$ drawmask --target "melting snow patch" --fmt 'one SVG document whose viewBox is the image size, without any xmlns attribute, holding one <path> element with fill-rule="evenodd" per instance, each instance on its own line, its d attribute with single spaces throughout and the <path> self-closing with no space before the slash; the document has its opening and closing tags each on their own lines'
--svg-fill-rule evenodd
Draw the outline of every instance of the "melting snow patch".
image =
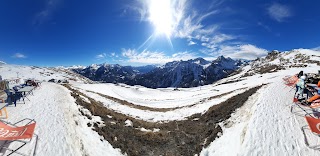
<svg viewBox="0 0 320 156">
<path fill-rule="evenodd" d="M 125 122 L 125 126 L 130 127 L 134 126 L 133 125 L 132 121 L 127 119 Z"/>
<path fill-rule="evenodd" d="M 91 103 L 89 99 L 81 95 L 80 94 L 80 98 L 84 101 L 88 103 Z"/>
<path fill-rule="evenodd" d="M 83 114 L 90 116 L 92 116 L 91 112 L 89 110 L 82 107 L 81 110 Z"/>
<path fill-rule="evenodd" d="M 140 128 L 140 131 L 147 132 L 152 132 L 152 130 L 143 128 Z M 139 129 L 139 128 L 138 127 L 138 129 Z"/>
<path fill-rule="evenodd" d="M 101 118 L 100 116 L 96 116 L 92 115 L 90 111 L 87 109 L 81 106 L 79 106 L 80 110 L 83 114 L 83 115 L 87 116 L 88 119 L 90 124 L 94 124 L 94 123 L 98 125 L 98 127 L 102 127 L 105 126 L 104 122 Z"/>
<path fill-rule="evenodd" d="M 98 125 L 98 127 L 104 127 L 105 126 L 104 121 L 102 121 L 101 117 L 97 116 L 92 116 L 92 121 Z"/>
<path fill-rule="evenodd" d="M 153 133 L 158 132 L 160 131 L 160 129 L 154 128 L 153 130 L 147 129 L 146 129 L 142 127 L 143 128 L 135 128 L 143 132 L 155 132 Z"/>
</svg>

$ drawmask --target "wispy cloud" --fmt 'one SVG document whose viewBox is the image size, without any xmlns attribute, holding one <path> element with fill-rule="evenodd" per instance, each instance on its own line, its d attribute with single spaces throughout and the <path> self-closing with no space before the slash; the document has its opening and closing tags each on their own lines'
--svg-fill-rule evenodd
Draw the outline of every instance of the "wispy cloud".
<svg viewBox="0 0 320 156">
<path fill-rule="evenodd" d="M 28 57 L 21 53 L 16 53 L 11 57 L 20 59 L 24 58 L 26 58 Z"/>
<path fill-rule="evenodd" d="M 113 52 L 109 55 L 112 57 L 114 57 L 118 58 L 120 56 L 118 55 L 114 52 Z"/>
<path fill-rule="evenodd" d="M 283 22 L 285 19 L 290 17 L 293 16 L 293 13 L 289 6 L 280 4 L 278 3 L 273 3 L 272 5 L 267 8 L 268 13 L 271 18 L 279 22 Z"/>
<path fill-rule="evenodd" d="M 214 2 L 206 8 L 202 8 L 198 11 L 196 7 L 192 7 L 192 1 L 188 1 L 170 0 L 175 5 L 171 5 L 174 9 L 173 13 L 176 18 L 171 37 L 174 38 L 186 39 L 186 44 L 190 46 L 196 44 L 203 48 L 198 51 L 208 56 L 204 56 L 206 57 L 214 58 L 218 55 L 223 55 L 235 58 L 254 59 L 263 56 L 267 54 L 267 50 L 253 45 L 235 41 L 242 36 L 230 34 L 222 32 L 226 28 L 222 29 L 222 24 L 206 21 L 213 18 L 211 17 L 218 16 L 223 11 L 222 6 L 225 0 L 218 0 Z M 123 51 L 123 55 L 129 58 L 129 61 L 134 62 L 145 62 L 162 63 L 174 60 L 181 60 L 176 57 L 180 55 L 166 56 L 164 52 L 156 52 L 144 51 L 139 53 L 134 50 L 128 49 Z M 292 13 L 289 7 L 275 3 L 268 8 L 271 17 L 280 22 L 287 18 L 292 16 Z M 148 4 L 149 0 L 138 0 L 143 7 L 138 8 L 141 19 L 141 21 L 148 21 Z M 194 53 L 185 53 L 180 57 L 186 56 L 186 58 L 191 59 L 188 57 L 194 58 L 198 55 Z M 272 30 L 261 22 L 257 24 L 270 31 Z"/>
<path fill-rule="evenodd" d="M 191 40 L 190 40 L 188 44 L 189 46 L 194 45 L 198 44 L 197 43 Z"/>
<path fill-rule="evenodd" d="M 133 49 L 122 49 L 122 55 L 125 59 L 126 61 L 131 63 L 150 64 L 164 64 L 168 62 L 182 60 L 188 60 L 197 57 L 194 53 L 186 52 L 179 52 L 168 56 L 163 52 L 158 52 L 146 51 L 138 52 L 137 50 Z"/>
<path fill-rule="evenodd" d="M 61 3 L 61 0 L 46 0 L 45 2 L 45 6 L 43 10 L 42 10 L 36 14 L 33 20 L 33 25 L 40 25 L 49 20 L 50 20 L 51 17 L 54 12 L 58 7 Z"/>
<path fill-rule="evenodd" d="M 217 34 L 212 37 L 206 37 L 202 36 L 200 40 L 202 41 L 201 45 L 207 49 L 202 49 L 201 52 L 205 54 L 210 55 L 222 46 L 226 45 L 228 45 L 223 43 L 229 41 L 236 39 L 236 36 L 229 35 L 225 34 Z"/>
<path fill-rule="evenodd" d="M 137 0 L 135 1 L 139 3 L 135 3 L 134 5 L 127 5 L 128 9 L 133 10 L 135 12 L 139 13 L 140 18 L 139 16 L 140 21 L 146 21 L 147 19 L 148 8 L 147 1 L 143 0 Z M 127 14 L 127 9 L 125 9 L 126 11 Z"/>
<path fill-rule="evenodd" d="M 270 27 L 266 25 L 261 22 L 256 23 L 259 25 L 257 26 L 260 26 L 269 32 L 271 32 L 271 28 Z"/>
<path fill-rule="evenodd" d="M 103 59 L 107 57 L 106 53 L 103 53 L 96 55 L 96 59 Z"/>
<path fill-rule="evenodd" d="M 203 10 L 201 10 L 202 14 L 198 11 L 191 7 L 192 6 L 191 1 L 183 0 L 170 0 L 171 9 L 170 11 L 172 15 L 170 23 L 173 23 L 170 25 L 171 29 L 171 37 L 178 38 L 187 39 L 189 45 L 195 41 L 190 42 L 191 39 L 202 40 L 213 36 L 217 31 L 219 27 L 218 24 L 207 25 L 201 24 L 210 17 L 216 15 L 220 13 L 220 9 L 212 9 L 214 8 L 218 8 L 218 5 L 222 4 L 222 1 L 219 1 L 219 3 L 212 3 L 211 7 L 209 11 L 203 13 Z M 150 5 L 154 0 L 137 0 L 140 5 L 131 7 L 132 9 L 138 12 L 140 16 L 141 21 L 150 21 Z"/>
<path fill-rule="evenodd" d="M 245 44 L 247 45 L 233 46 L 222 46 L 221 45 L 220 50 L 216 51 L 218 52 L 218 55 L 222 55 L 233 58 L 240 59 L 245 59 L 252 60 L 257 58 L 258 57 L 266 56 L 268 52 L 266 49 L 260 48 L 250 44 Z"/>
<path fill-rule="evenodd" d="M 202 23 L 206 18 L 213 15 L 218 13 L 220 11 L 216 10 L 213 10 L 215 11 L 212 11 L 203 15 L 199 14 L 195 11 L 188 15 L 186 15 L 182 20 L 181 18 L 181 22 L 179 26 L 174 33 L 174 37 L 181 38 L 194 38 L 197 36 L 209 35 L 213 34 L 217 30 L 219 26 L 217 24 L 208 26 L 204 26 Z"/>
<path fill-rule="evenodd" d="M 231 35 L 223 34 L 219 34 L 214 36 L 213 37 L 210 41 L 211 44 L 216 44 L 231 40 L 235 39 L 236 37 Z"/>
</svg>

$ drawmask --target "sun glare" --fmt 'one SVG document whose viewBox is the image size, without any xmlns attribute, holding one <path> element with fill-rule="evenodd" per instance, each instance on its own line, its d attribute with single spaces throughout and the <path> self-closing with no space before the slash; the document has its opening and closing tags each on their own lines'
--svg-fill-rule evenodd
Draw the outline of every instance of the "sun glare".
<svg viewBox="0 0 320 156">
<path fill-rule="evenodd" d="M 155 28 L 157 34 L 164 34 L 168 37 L 170 37 L 172 33 L 173 29 L 173 13 L 171 4 L 171 0 L 150 0 L 149 7 L 149 21 L 152 22 Z"/>
</svg>

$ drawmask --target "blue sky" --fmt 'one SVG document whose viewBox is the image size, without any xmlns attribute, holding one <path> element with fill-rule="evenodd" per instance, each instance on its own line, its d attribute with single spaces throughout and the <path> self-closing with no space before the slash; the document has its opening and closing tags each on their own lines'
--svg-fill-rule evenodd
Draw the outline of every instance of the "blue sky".
<svg viewBox="0 0 320 156">
<path fill-rule="evenodd" d="M 276 1 L 262 0 L 136 0 L 98 0 L 92 1 L 64 0 L 11 0 L 9 1 L 0 1 L 0 60 L 10 64 L 17 64 L 41 66 L 52 66 L 89 65 L 95 63 L 105 63 L 127 65 L 161 64 L 175 60 L 186 60 L 201 57 L 211 60 L 220 55 L 236 58 L 252 59 L 266 55 L 268 51 L 275 49 L 282 51 L 298 48 L 305 48 L 312 49 L 320 46 L 320 37 L 319 33 L 320 23 L 320 2 L 311 0 L 280 0 Z"/>
</svg>

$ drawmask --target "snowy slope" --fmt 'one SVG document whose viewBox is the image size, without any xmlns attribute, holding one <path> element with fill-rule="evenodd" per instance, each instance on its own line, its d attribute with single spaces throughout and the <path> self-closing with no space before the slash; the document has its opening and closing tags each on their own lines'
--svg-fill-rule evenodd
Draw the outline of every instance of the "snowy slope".
<svg viewBox="0 0 320 156">
<path fill-rule="evenodd" d="M 43 82 L 40 87 L 33 91 L 33 95 L 29 95 L 24 104 L 22 100 L 17 102 L 17 107 L 11 106 L 7 107 L 9 118 L 4 120 L 13 123 L 22 119 L 27 118 L 33 119 L 37 122 L 35 132 L 39 137 L 36 153 L 36 155 L 46 155 L 51 156 L 60 155 L 69 156 L 88 155 L 96 156 L 109 154 L 112 155 L 122 155 L 118 149 L 114 149 L 107 141 L 100 141 L 101 137 L 86 124 L 89 122 L 100 121 L 98 117 L 93 117 L 92 121 L 82 116 L 78 110 L 83 109 L 75 104 L 75 101 L 66 88 L 60 85 L 53 83 Z M 4 79 L 16 79 L 16 72 L 19 72 L 19 77 L 25 79 L 32 78 L 43 81 L 46 81 L 52 78 L 59 79 L 73 78 L 75 81 L 71 80 L 72 83 L 85 83 L 87 79 L 81 77 L 75 77 L 75 75 L 58 70 L 43 68 L 37 68 L 25 66 L 9 65 L 0 66 L 0 73 Z M 19 151 L 30 155 L 33 151 L 35 143 L 34 140 Z M 20 144 L 15 143 L 11 143 L 9 147 L 14 148 Z M 4 151 L 1 155 L 8 153 Z M 94 147 L 90 146 L 95 143 Z"/>
<path fill-rule="evenodd" d="M 62 80 L 67 80 L 71 82 L 88 83 L 92 83 L 92 81 L 88 79 L 70 71 L 64 69 L 56 68 L 48 68 L 44 67 L 28 66 L 16 65 L 2 64 L 4 65 L 0 65 L 0 74 L 4 80 L 5 79 L 10 80 L 19 79 L 23 80 L 28 79 L 35 79 L 41 81 L 47 81 L 51 79 Z"/>
<path fill-rule="evenodd" d="M 292 100 L 294 90 L 285 87 L 282 82 L 281 77 L 278 77 L 275 82 L 265 87 L 259 94 L 257 99 L 250 99 L 253 101 L 248 101 L 247 106 L 240 109 L 234 115 L 233 119 L 231 119 L 232 125 L 231 127 L 225 127 L 224 130 L 225 134 L 221 137 L 217 139 L 206 149 L 202 151 L 201 155 L 205 155 L 209 152 L 209 155 L 319 155 L 320 152 L 307 148 L 304 142 L 304 138 L 300 127 L 307 125 L 307 124 L 303 117 L 295 115 L 290 112 L 290 106 L 293 105 Z M 319 141 L 318 137 L 313 135 L 309 141 L 314 142 Z"/>
<path fill-rule="evenodd" d="M 291 113 L 292 98 L 295 90 L 285 86 L 282 79 L 286 75 L 292 75 L 302 70 L 306 73 L 317 73 L 320 68 L 320 66 L 315 64 L 307 64 L 307 68 L 292 68 L 274 73 L 272 79 L 271 83 L 258 92 L 255 98 L 252 98 L 227 121 L 221 123 L 224 133 L 221 137 L 212 142 L 210 146 L 202 151 L 200 155 L 311 155 L 320 155 L 320 151 L 311 149 L 306 146 L 304 142 L 305 139 L 301 127 L 307 125 L 302 109 L 297 108 L 293 110 L 299 112 L 295 114 Z M 319 61 L 319 52 L 305 49 L 301 49 L 288 52 L 281 53 L 279 58 L 267 63 L 279 64 L 281 63 L 280 58 L 282 57 L 291 61 L 286 64 L 302 63 L 304 62 L 296 61 L 296 55 L 303 55 L 310 56 L 309 60 L 314 60 Z M 312 134 L 308 129 L 306 133 L 308 141 L 314 144 L 320 144 L 320 138 Z M 227 81 L 232 79 L 236 79 L 241 75 L 252 69 L 248 65 L 241 74 L 222 80 L 223 81 Z M 263 74 L 260 76 L 264 77 L 270 74 Z M 309 111 L 308 108 L 304 108 Z"/>
</svg>

